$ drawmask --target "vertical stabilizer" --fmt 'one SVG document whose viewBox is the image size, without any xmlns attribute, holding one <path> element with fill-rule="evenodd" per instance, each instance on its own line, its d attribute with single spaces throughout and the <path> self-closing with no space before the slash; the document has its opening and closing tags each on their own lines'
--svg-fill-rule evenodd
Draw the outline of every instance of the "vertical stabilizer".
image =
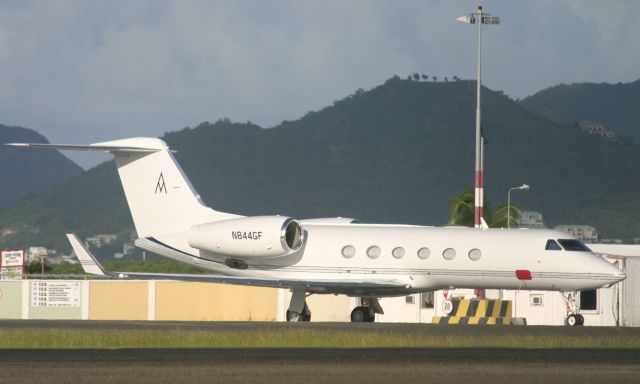
<svg viewBox="0 0 640 384">
<path fill-rule="evenodd" d="M 132 138 L 86 145 L 30 144 L 7 144 L 13 146 L 62 149 L 67 150 L 88 150 L 109 152 L 114 155 L 117 168 L 133 220 L 139 237 L 146 237 L 172 233 L 185 232 L 193 225 L 239 217 L 235 215 L 214 211 L 203 204 L 199 196 L 179 166 L 165 142 L 156 138 Z"/>
<path fill-rule="evenodd" d="M 115 161 L 135 226 L 139 237 L 187 231 L 194 224 L 231 218 L 236 216 L 214 211 L 203 204 L 199 196 L 185 175 L 166 144 L 160 139 L 129 139 L 95 144 L 99 146 L 137 146 L 145 148 L 153 148 L 158 150 L 150 152 L 114 151 Z"/>
</svg>

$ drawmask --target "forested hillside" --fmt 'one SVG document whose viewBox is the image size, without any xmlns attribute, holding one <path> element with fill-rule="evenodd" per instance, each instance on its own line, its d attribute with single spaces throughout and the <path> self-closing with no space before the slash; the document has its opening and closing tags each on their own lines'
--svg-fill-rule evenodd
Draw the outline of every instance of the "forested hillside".
<svg viewBox="0 0 640 384">
<path fill-rule="evenodd" d="M 54 184 L 62 184 L 70 178 L 78 175 L 84 171 L 73 162 L 59 153 L 52 151 L 35 152 L 31 153 L 21 149 L 9 147 L 3 144 L 11 142 L 36 142 L 43 143 L 48 142 L 41 134 L 29 129 L 0 125 L 0 208 L 10 206 L 29 194 L 35 194 L 46 190 Z"/>
<path fill-rule="evenodd" d="M 324 109 L 269 129 L 223 120 L 166 134 L 164 138 L 177 153 L 176 157 L 207 204 L 219 210 L 247 215 L 282 214 L 301 218 L 339 216 L 355 217 L 363 221 L 441 225 L 447 221 L 449 200 L 461 189 L 473 185 L 475 100 L 475 83 L 467 81 L 441 82 L 419 82 L 394 78 L 368 92 L 360 90 Z M 530 191 L 513 193 L 513 203 L 542 212 L 548 224 L 575 223 L 595 225 L 604 236 L 627 238 L 640 236 L 640 205 L 634 200 L 640 187 L 640 151 L 637 147 L 616 144 L 549 121 L 500 93 L 485 89 L 483 99 L 483 129 L 487 139 L 485 168 L 487 195 L 494 205 L 505 204 L 508 188 L 525 183 L 532 185 Z M 0 213 L 1 226 L 17 229 L 19 235 L 0 237 L 3 246 L 35 242 L 54 247 L 67 248 L 64 231 L 74 231 L 84 236 L 100 233 L 115 233 L 132 227 L 113 163 L 109 161 L 46 193 L 32 197 Z"/>
<path fill-rule="evenodd" d="M 566 121 L 592 120 L 600 122 L 620 136 L 626 136 L 632 138 L 635 143 L 640 143 L 640 80 L 630 83 L 606 84 L 584 83 L 567 85 L 563 84 L 548 88 L 524 99 L 523 103 L 535 111 L 560 117 Z"/>
</svg>

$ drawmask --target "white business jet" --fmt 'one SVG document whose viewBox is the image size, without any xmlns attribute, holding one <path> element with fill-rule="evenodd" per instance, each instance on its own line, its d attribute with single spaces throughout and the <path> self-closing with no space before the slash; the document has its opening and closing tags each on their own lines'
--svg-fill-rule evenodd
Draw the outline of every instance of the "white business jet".
<svg viewBox="0 0 640 384">
<path fill-rule="evenodd" d="M 307 294 L 342 294 L 361 298 L 361 304 L 351 312 L 353 322 L 372 322 L 376 313 L 384 313 L 377 298 L 412 294 L 447 288 L 527 289 L 560 291 L 592 289 L 616 283 L 627 277 L 619 269 L 593 253 L 581 242 L 562 232 L 550 230 L 502 229 L 479 229 L 456 227 L 431 227 L 404 225 L 361 224 L 352 219 L 340 218 L 302 220 L 281 216 L 246 217 L 217 211 L 205 206 L 174 158 L 166 143 L 156 138 L 131 138 L 88 145 L 8 144 L 26 147 L 105 151 L 113 154 L 138 236 L 135 245 L 145 250 L 214 272 L 219 275 L 198 275 L 116 272 L 106 272 L 73 235 L 70 239 L 87 272 L 132 279 L 165 279 L 239 284 L 291 289 L 292 296 L 286 317 L 288 321 L 309 321 L 311 316 L 305 300 Z"/>
</svg>

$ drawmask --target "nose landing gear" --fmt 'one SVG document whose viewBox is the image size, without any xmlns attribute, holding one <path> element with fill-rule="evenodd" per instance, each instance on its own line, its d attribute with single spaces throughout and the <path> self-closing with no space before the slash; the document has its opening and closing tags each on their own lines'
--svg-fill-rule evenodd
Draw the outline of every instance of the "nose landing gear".
<svg viewBox="0 0 640 384">
<path fill-rule="evenodd" d="M 582 315 L 578 314 L 569 314 L 565 321 L 567 325 L 572 326 L 579 326 L 584 325 L 584 318 Z"/>
<path fill-rule="evenodd" d="M 562 292 L 563 297 L 565 301 L 567 313 L 567 316 L 565 320 L 565 324 L 571 326 L 580 326 L 584 325 L 584 318 L 579 312 L 580 310 L 576 300 L 577 295 L 577 291 L 571 291 L 569 292 Z"/>
</svg>

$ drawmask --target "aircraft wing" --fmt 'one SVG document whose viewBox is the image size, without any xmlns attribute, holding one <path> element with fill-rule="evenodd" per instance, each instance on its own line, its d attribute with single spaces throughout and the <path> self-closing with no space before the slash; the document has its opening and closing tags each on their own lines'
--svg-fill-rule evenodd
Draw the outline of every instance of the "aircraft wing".
<svg viewBox="0 0 640 384">
<path fill-rule="evenodd" d="M 308 292 L 358 294 L 393 292 L 409 289 L 410 285 L 398 280 L 372 279 L 362 280 L 325 280 L 275 279 L 255 277 L 233 276 L 202 274 L 179 274 L 136 272 L 116 272 L 106 271 L 97 260 L 94 255 L 89 252 L 76 235 L 71 233 L 67 236 L 85 272 L 89 274 L 113 277 L 119 279 L 164 280 L 216 283 L 278 288 L 305 288 Z"/>
<path fill-rule="evenodd" d="M 309 292 L 346 293 L 351 293 L 355 291 L 369 292 L 394 291 L 411 288 L 402 282 L 391 280 L 369 280 L 365 281 L 323 280 L 273 279 L 252 277 L 230 276 L 202 274 L 178 274 L 156 273 L 122 272 L 107 272 L 107 274 L 115 277 L 121 279 L 162 280 L 167 280 L 229 284 L 253 286 L 277 288 L 305 288 Z"/>
</svg>

